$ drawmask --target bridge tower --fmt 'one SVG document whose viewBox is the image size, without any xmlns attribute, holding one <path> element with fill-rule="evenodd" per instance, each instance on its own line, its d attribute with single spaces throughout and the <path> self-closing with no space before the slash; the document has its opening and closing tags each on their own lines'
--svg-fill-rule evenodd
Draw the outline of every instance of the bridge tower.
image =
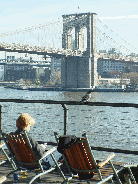
<svg viewBox="0 0 138 184">
<path fill-rule="evenodd" d="M 74 43 L 75 49 L 76 49 L 80 50 L 85 52 L 84 53 L 82 57 L 79 57 L 71 56 L 66 59 L 62 61 L 62 67 L 61 72 L 62 70 L 61 77 L 62 87 L 69 88 L 90 88 L 97 85 L 97 77 L 98 79 L 97 70 L 96 47 L 96 14 L 94 13 L 79 13 L 81 14 L 77 14 L 63 15 L 63 28 L 62 43 L 62 47 L 66 49 L 73 49 L 72 36 L 71 32 L 74 27 L 75 31 L 75 45 Z M 85 51 L 84 50 L 84 34 L 83 29 L 86 28 L 87 32 L 87 47 Z"/>
</svg>

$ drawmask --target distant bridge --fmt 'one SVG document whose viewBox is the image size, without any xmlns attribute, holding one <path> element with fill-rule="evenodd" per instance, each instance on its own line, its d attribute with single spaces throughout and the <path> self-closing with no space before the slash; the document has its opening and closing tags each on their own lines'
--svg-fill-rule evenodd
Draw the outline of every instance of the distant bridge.
<svg viewBox="0 0 138 184">
<path fill-rule="evenodd" d="M 42 55 L 48 55 L 54 57 L 77 56 L 79 57 L 86 56 L 86 52 L 88 48 L 88 30 L 87 32 L 88 27 L 86 22 L 87 18 L 90 13 L 82 13 L 80 14 L 64 15 L 60 18 L 39 25 L 26 28 L 21 30 L 17 30 L 10 32 L 0 34 L 0 51 L 24 53 Z M 122 59 L 136 61 L 138 60 L 138 58 L 134 56 L 130 56 L 131 51 L 130 50 L 130 44 L 121 38 L 116 34 L 111 30 L 96 17 L 95 18 L 95 34 L 94 32 L 96 44 L 95 42 L 95 51 L 98 58 L 107 58 Z M 115 48 L 117 53 L 109 54 L 110 48 Z M 100 49 L 106 51 L 106 53 L 99 53 Z M 113 37 L 112 38 L 109 32 L 111 32 Z M 86 42 L 85 45 L 87 46 L 84 46 L 84 41 Z M 131 48 L 135 48 L 132 45 Z M 75 28 L 74 33 L 73 28 Z M 121 41 L 125 44 L 123 45 Z M 120 42 L 119 41 L 120 38 Z"/>
<path fill-rule="evenodd" d="M 62 58 L 62 68 L 61 70 L 62 74 L 61 79 L 63 87 L 81 87 L 90 88 L 95 85 L 98 77 L 97 72 L 97 59 L 100 58 L 107 59 L 122 60 L 134 62 L 138 62 L 138 57 L 134 53 L 132 56 L 130 47 L 135 48 L 121 38 L 111 30 L 105 25 L 97 18 L 95 13 L 81 13 L 79 14 L 63 15 L 62 17 L 52 21 L 37 26 L 33 26 L 25 29 L 0 34 L 0 51 L 4 51 L 26 54 L 24 53 L 41 55 L 59 58 Z"/>
<path fill-rule="evenodd" d="M 33 54 L 42 55 L 46 56 L 47 55 L 49 56 L 58 58 L 70 56 L 82 56 L 83 54 L 83 52 L 79 50 L 75 50 L 63 49 L 47 48 L 42 46 L 43 47 L 39 46 L 35 46 L 34 44 L 34 46 L 15 44 L 11 44 L 1 43 L 0 46 L 0 51 L 13 52 L 24 53 Z"/>
</svg>

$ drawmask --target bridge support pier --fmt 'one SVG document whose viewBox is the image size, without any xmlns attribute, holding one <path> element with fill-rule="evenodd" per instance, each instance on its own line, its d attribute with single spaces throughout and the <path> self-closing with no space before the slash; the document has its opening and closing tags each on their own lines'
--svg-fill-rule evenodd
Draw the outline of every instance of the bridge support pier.
<svg viewBox="0 0 138 184">
<path fill-rule="evenodd" d="M 62 88 L 91 88 L 91 58 L 87 57 L 70 57 L 67 59 L 62 60 L 61 71 L 61 80 Z"/>
<path fill-rule="evenodd" d="M 63 26 L 62 43 L 62 47 L 65 49 L 73 49 L 72 42 L 72 38 L 71 31 L 74 27 L 75 29 L 75 49 L 80 49 L 78 50 L 84 51 L 83 56 L 84 57 L 77 57 L 73 56 L 73 57 L 70 56 L 69 58 L 62 61 L 61 74 L 61 79 L 62 87 L 65 88 L 90 88 L 97 85 L 98 74 L 97 73 L 97 68 L 96 47 L 96 14 L 94 13 L 81 13 L 79 14 L 63 15 Z M 84 50 L 84 30 L 83 32 L 84 26 L 87 30 L 87 47 L 85 51 Z"/>
</svg>

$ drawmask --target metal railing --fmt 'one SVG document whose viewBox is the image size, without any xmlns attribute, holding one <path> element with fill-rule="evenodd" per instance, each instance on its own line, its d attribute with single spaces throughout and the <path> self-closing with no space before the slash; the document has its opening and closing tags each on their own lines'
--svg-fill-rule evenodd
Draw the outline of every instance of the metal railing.
<svg viewBox="0 0 138 184">
<path fill-rule="evenodd" d="M 116 103 L 98 102 L 82 102 L 84 103 L 77 101 L 64 101 L 46 100 L 33 100 L 15 99 L 0 99 L 0 102 L 5 102 L 9 103 L 13 102 L 14 103 L 35 103 L 52 104 L 61 104 L 62 108 L 63 106 L 64 114 L 64 134 L 65 136 L 67 132 L 68 114 L 68 110 L 67 105 L 79 105 L 96 106 L 103 106 L 120 107 L 131 107 L 138 108 L 138 104 L 132 103 Z M 118 153 L 131 154 L 138 155 L 138 151 L 125 150 L 119 149 L 108 148 L 98 147 L 91 146 L 92 149 L 94 150 L 101 151 L 114 152 Z M 2 105 L 0 105 L 0 132 L 2 129 Z M 54 142 L 48 142 L 48 145 L 52 145 L 56 146 L 57 144 Z M 38 141 L 38 143 L 43 143 L 43 141 Z M 1 141 L 3 139 L 1 138 L 0 138 Z"/>
</svg>

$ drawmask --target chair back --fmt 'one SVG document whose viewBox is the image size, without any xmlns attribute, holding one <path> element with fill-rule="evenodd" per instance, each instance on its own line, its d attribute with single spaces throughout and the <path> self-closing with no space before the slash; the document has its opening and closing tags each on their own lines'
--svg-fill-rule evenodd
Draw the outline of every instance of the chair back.
<svg viewBox="0 0 138 184">
<path fill-rule="evenodd" d="M 93 172 L 96 168 L 96 166 L 93 159 L 92 154 L 88 145 L 87 142 L 86 138 L 80 138 L 80 141 L 78 141 L 73 145 L 64 151 L 64 156 L 66 157 L 68 164 L 73 172 L 75 172 L 81 175 L 84 174 L 88 174 L 93 176 Z"/>
<path fill-rule="evenodd" d="M 12 156 L 16 158 L 16 163 L 20 165 L 29 166 L 38 165 L 37 159 L 36 159 L 30 144 L 27 136 L 25 135 L 27 134 L 11 135 L 4 133 L 2 133 L 3 138 L 12 155 Z"/>
</svg>

